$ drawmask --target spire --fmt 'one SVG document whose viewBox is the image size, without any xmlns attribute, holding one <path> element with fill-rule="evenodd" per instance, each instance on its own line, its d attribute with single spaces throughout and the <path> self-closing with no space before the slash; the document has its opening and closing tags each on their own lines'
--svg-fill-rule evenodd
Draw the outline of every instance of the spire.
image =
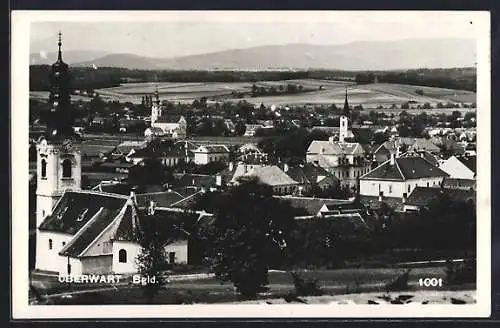
<svg viewBox="0 0 500 328">
<path fill-rule="evenodd" d="M 62 54 L 61 50 L 62 42 L 62 34 L 59 30 L 58 37 L 58 61 L 61 62 L 62 60 Z"/>
<path fill-rule="evenodd" d="M 344 115 L 348 117 L 349 117 L 349 108 L 348 99 L 347 88 L 346 88 L 345 92 L 345 96 L 344 109 L 343 107 Z"/>
</svg>

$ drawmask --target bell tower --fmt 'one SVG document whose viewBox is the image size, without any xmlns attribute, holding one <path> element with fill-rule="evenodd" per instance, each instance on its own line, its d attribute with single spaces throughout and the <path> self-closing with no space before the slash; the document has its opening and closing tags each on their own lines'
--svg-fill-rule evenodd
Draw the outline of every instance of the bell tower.
<svg viewBox="0 0 500 328">
<path fill-rule="evenodd" d="M 350 112 L 348 100 L 347 90 L 346 88 L 344 106 L 342 115 L 340 117 L 339 138 L 339 142 L 344 142 L 346 138 L 351 138 L 352 134 L 349 129 L 349 126 Z"/>
<path fill-rule="evenodd" d="M 155 100 L 152 106 L 151 117 L 151 123 L 152 127 L 153 125 L 158 119 L 158 118 L 162 116 L 161 104 L 160 103 L 158 88 L 156 86 L 155 95 Z"/>
<path fill-rule="evenodd" d="M 59 33 L 57 61 L 51 66 L 50 79 L 50 92 L 49 96 L 50 112 L 47 123 L 48 129 L 47 135 L 43 137 L 37 145 L 37 167 L 36 214 L 37 228 L 42 223 L 46 216 L 50 215 L 54 206 L 66 189 L 81 189 L 81 155 L 73 129 L 73 115 L 70 98 L 71 94 L 70 79 L 68 65 L 63 62 L 61 48 L 62 44 L 61 33 Z"/>
</svg>

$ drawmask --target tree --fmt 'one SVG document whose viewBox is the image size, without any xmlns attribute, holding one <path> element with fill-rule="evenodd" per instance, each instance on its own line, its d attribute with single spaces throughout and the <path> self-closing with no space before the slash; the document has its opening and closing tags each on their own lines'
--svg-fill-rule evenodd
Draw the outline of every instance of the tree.
<svg viewBox="0 0 500 328">
<path fill-rule="evenodd" d="M 231 281 L 240 295 L 244 298 L 255 298 L 258 293 L 266 289 L 268 270 L 271 266 L 280 264 L 286 256 L 287 241 L 294 225 L 294 209 L 287 203 L 273 197 L 271 187 L 263 184 L 254 178 L 245 181 L 241 180 L 240 184 L 229 191 L 218 196 L 210 210 L 214 211 L 215 217 L 214 227 L 216 236 L 214 244 L 216 264 L 215 269 L 216 277 L 223 281 Z"/>
<path fill-rule="evenodd" d="M 184 213 L 179 214 L 175 213 L 168 214 L 168 218 L 154 212 L 154 208 L 150 208 L 146 214 L 141 215 L 140 226 L 135 232 L 135 238 L 137 242 L 141 247 L 136 259 L 139 275 L 144 278 L 149 278 L 141 287 L 148 303 L 152 303 L 153 299 L 158 293 L 167 283 L 167 278 L 163 273 L 166 262 L 166 258 L 165 247 L 175 241 L 185 238 L 191 234 L 187 229 L 192 228 L 188 214 Z"/>
</svg>

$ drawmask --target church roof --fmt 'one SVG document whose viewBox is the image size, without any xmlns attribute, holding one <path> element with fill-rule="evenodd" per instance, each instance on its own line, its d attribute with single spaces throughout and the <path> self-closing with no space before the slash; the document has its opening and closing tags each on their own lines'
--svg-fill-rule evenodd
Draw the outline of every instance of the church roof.
<svg viewBox="0 0 500 328">
<path fill-rule="evenodd" d="M 38 229 L 42 231 L 49 231 L 70 234 L 75 234 L 81 230 L 84 226 L 92 220 L 97 221 L 105 220 L 110 222 L 124 206 L 128 197 L 123 195 L 112 194 L 95 191 L 85 190 L 77 191 L 66 191 L 56 205 L 51 215 L 46 218 Z"/>
<path fill-rule="evenodd" d="M 158 118 L 155 122 L 156 123 L 179 123 L 179 121 L 184 117 L 181 115 L 163 115 L 159 117 Z"/>
</svg>

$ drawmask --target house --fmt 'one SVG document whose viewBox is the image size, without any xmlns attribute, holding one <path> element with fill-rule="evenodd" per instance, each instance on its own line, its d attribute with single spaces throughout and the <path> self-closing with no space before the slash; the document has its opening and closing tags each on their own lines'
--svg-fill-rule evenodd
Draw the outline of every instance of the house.
<svg viewBox="0 0 500 328">
<path fill-rule="evenodd" d="M 445 178 L 443 184 L 443 188 L 450 189 L 472 190 L 476 190 L 476 180 L 474 179 L 465 179 L 449 178 Z"/>
<path fill-rule="evenodd" d="M 260 124 L 245 124 L 246 128 L 245 131 L 244 136 L 250 137 L 255 136 L 256 131 L 264 128 L 264 126 Z"/>
<path fill-rule="evenodd" d="M 135 164 L 139 163 L 146 159 L 157 158 L 165 167 L 172 167 L 176 165 L 181 161 L 190 162 L 193 156 L 193 154 L 186 147 L 184 143 L 178 143 L 174 144 L 167 142 L 156 145 L 149 145 L 148 147 L 137 150 L 126 158 L 126 159 Z"/>
<path fill-rule="evenodd" d="M 46 217 L 38 229 L 36 244 L 36 269 L 65 274 L 79 275 L 84 274 L 110 274 L 137 273 L 137 265 L 135 259 L 141 248 L 134 238 L 134 234 L 140 231 L 142 221 L 148 219 L 148 215 L 141 215 L 148 206 L 156 207 L 154 200 L 158 199 L 162 200 L 155 215 L 160 215 L 167 221 L 173 216 L 184 211 L 168 207 L 180 202 L 187 197 L 175 195 L 171 193 L 136 195 L 132 193 L 128 196 L 87 190 L 67 190 L 56 204 L 51 214 Z M 165 247 L 170 262 L 183 263 L 188 263 L 188 241 L 186 235 Z"/>
<path fill-rule="evenodd" d="M 294 180 L 300 183 L 304 191 L 309 191 L 314 185 L 321 189 L 325 190 L 331 187 L 336 187 L 340 185 L 339 179 L 334 176 L 329 172 L 323 168 L 317 165 L 310 163 L 305 163 L 307 164 L 290 167 L 289 168 L 287 164 L 284 168 L 284 172 L 290 177 Z"/>
<path fill-rule="evenodd" d="M 292 194 L 298 190 L 300 184 L 291 178 L 282 170 L 278 166 L 272 165 L 273 166 L 261 165 L 250 165 L 239 163 L 235 169 L 230 184 L 238 184 L 238 179 L 246 177 L 256 177 L 259 181 L 272 187 L 275 194 L 282 195 L 287 195 Z"/>
<path fill-rule="evenodd" d="M 379 197 L 390 197 L 403 198 L 408 196 L 417 186 L 426 187 L 436 187 L 442 185 L 444 178 L 448 177 L 447 173 L 432 164 L 420 156 L 408 156 L 396 157 L 396 155 L 392 155 L 390 160 L 385 162 L 361 177 L 360 178 L 360 195 L 364 196 Z"/>
<path fill-rule="evenodd" d="M 440 148 L 427 139 L 421 138 L 403 138 L 397 137 L 392 140 L 388 140 L 375 149 L 373 153 L 374 159 L 379 164 L 389 160 L 392 154 L 396 154 L 398 147 L 403 151 L 415 152 L 419 153 L 421 152 L 425 152 L 432 155 L 438 154 L 440 152 Z"/>
<path fill-rule="evenodd" d="M 476 178 L 476 156 L 452 156 L 447 159 L 443 161 L 438 167 L 447 173 L 448 173 L 450 178 L 471 180 Z"/>
<path fill-rule="evenodd" d="M 274 196 L 289 203 L 294 208 L 298 210 L 300 214 L 297 218 L 306 217 L 319 217 L 332 214 L 333 213 L 346 213 L 363 212 L 364 208 L 361 204 L 356 202 L 354 198 L 348 199 L 333 199 L 309 197 L 291 196 Z"/>
<path fill-rule="evenodd" d="M 358 143 L 334 141 L 323 141 L 313 140 L 308 148 L 305 162 L 320 166 L 338 179 L 343 186 L 352 187 L 356 187 L 358 178 L 369 171 L 369 163 L 365 158 L 365 152 L 362 146 Z"/>
<path fill-rule="evenodd" d="M 227 162 L 229 159 L 230 152 L 226 145 L 200 145 L 197 149 L 193 150 L 194 156 L 194 163 L 198 165 L 205 165 L 212 162 Z"/>
<path fill-rule="evenodd" d="M 127 156 L 132 154 L 138 149 L 142 149 L 148 146 L 146 141 L 125 141 L 116 146 L 116 147 L 112 152 L 111 154 L 116 156 L 127 157 Z"/>
<path fill-rule="evenodd" d="M 463 201 L 467 202 L 469 201 L 475 203 L 475 192 L 470 190 L 452 189 L 448 189 L 437 187 L 416 187 L 407 199 L 403 201 L 403 209 L 405 212 L 410 211 L 418 211 L 426 207 L 433 202 L 440 202 L 445 196 L 454 201 Z"/>
</svg>

